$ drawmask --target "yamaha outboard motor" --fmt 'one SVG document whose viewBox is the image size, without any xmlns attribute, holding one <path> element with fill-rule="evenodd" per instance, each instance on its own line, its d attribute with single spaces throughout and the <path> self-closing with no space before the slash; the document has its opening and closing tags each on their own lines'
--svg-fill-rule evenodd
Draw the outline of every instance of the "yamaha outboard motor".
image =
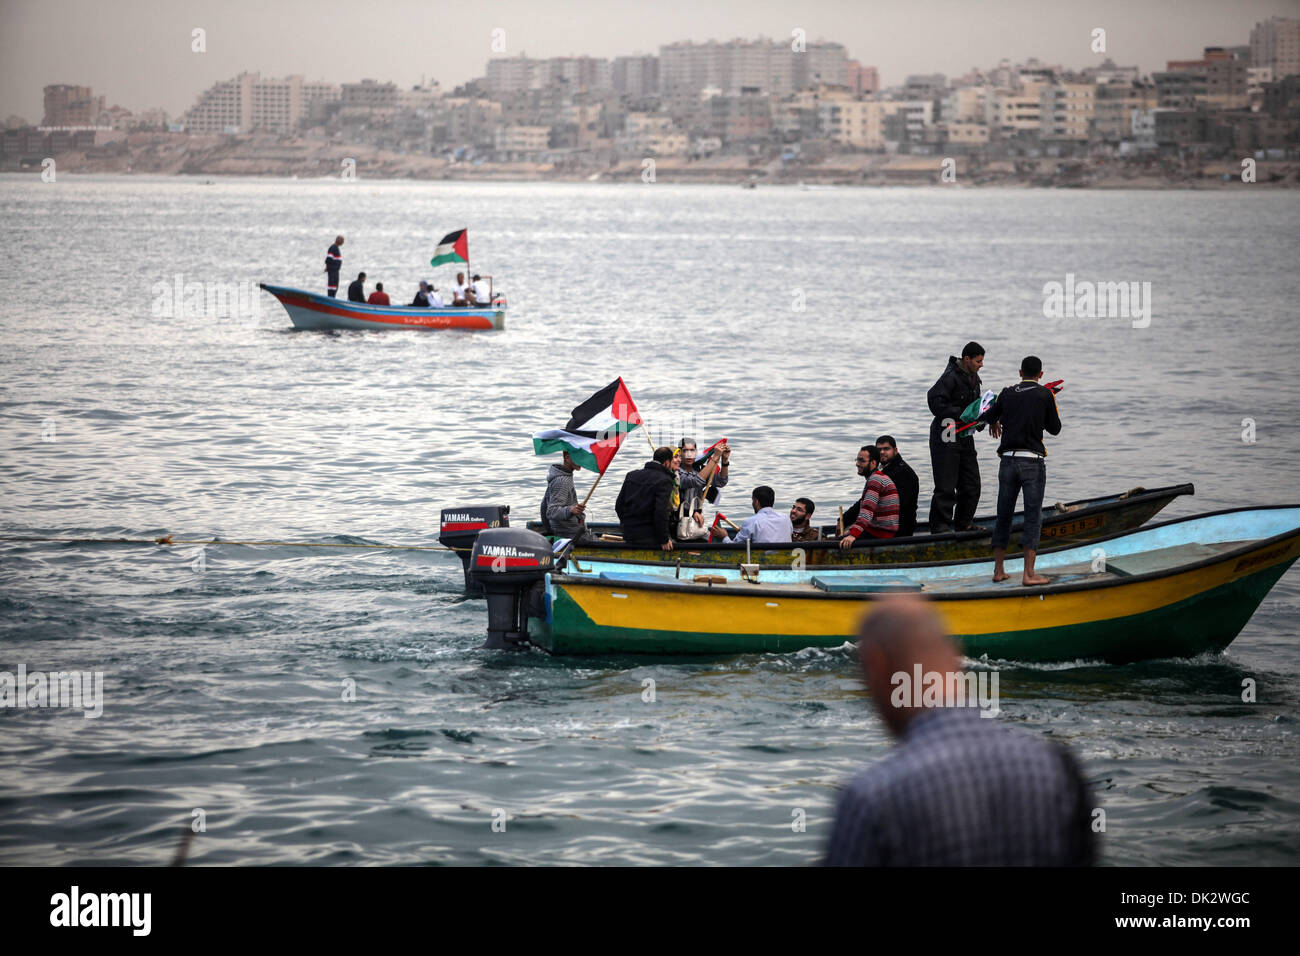
<svg viewBox="0 0 1300 956">
<path fill-rule="evenodd" d="M 543 535 L 521 528 L 498 528 L 480 532 L 473 546 L 468 573 L 474 586 L 481 589 L 487 599 L 489 616 L 486 648 L 519 647 L 527 642 L 527 618 L 544 616 L 545 575 L 553 568 L 553 556 L 550 542 Z"/>
<path fill-rule="evenodd" d="M 480 532 L 488 529 L 509 527 L 509 506 L 494 505 L 490 506 L 472 506 L 442 509 L 441 514 L 439 542 L 454 550 L 462 562 L 467 592 L 476 596 L 481 594 L 472 581 L 470 562 L 471 550 Z"/>
</svg>

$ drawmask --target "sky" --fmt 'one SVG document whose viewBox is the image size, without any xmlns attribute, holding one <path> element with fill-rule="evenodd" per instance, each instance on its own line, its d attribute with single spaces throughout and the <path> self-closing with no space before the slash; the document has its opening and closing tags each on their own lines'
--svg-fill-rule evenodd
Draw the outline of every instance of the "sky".
<svg viewBox="0 0 1300 956">
<path fill-rule="evenodd" d="M 1246 44 L 1253 24 L 1274 15 L 1300 17 L 1300 0 L 802 0 L 455 0 L 11 0 L 0 0 L 0 118 L 15 114 L 40 123 L 43 86 L 55 83 L 86 85 L 132 112 L 159 106 L 175 116 L 190 108 L 203 90 L 244 70 L 340 82 L 371 78 L 394 81 L 403 88 L 434 78 L 447 90 L 484 73 L 495 35 L 504 41 L 504 55 L 555 56 L 583 54 L 604 57 L 656 52 L 661 43 L 766 37 L 788 40 L 795 28 L 804 30 L 808 39 L 844 43 L 851 58 L 879 67 L 882 85 L 900 84 L 908 74 L 941 72 L 951 77 L 1010 58 L 1014 63 L 1031 57 L 1076 70 L 1110 57 L 1122 65 L 1138 65 L 1144 73 L 1163 68 L 1166 60 L 1193 58 L 1205 46 Z M 1106 54 L 1091 51 L 1093 29 L 1106 30 Z M 206 52 L 192 51 L 192 30 L 205 30 Z"/>
</svg>

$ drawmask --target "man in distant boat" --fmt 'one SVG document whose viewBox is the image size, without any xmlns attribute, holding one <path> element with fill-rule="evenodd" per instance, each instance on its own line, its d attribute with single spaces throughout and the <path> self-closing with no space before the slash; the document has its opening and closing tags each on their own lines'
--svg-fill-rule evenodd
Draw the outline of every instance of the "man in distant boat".
<svg viewBox="0 0 1300 956">
<path fill-rule="evenodd" d="M 445 308 L 444 301 L 441 294 L 434 285 L 430 282 L 427 297 L 430 308 Z"/>
<path fill-rule="evenodd" d="M 917 508 L 919 495 L 919 481 L 914 471 L 898 451 L 895 439 L 889 435 L 882 435 L 875 440 L 881 461 L 881 471 L 893 481 L 897 489 L 899 497 L 899 522 L 898 537 L 909 537 L 915 534 Z"/>
<path fill-rule="evenodd" d="M 728 479 L 730 449 L 723 443 L 712 449 L 706 461 L 696 463 L 697 445 L 695 438 L 683 437 L 679 446 L 681 450 L 681 461 L 677 474 L 681 498 L 695 521 L 703 528 L 703 502 L 717 503 L 720 489 L 726 486 Z"/>
<path fill-rule="evenodd" d="M 1017 499 L 1023 490 L 1024 510 L 1021 544 L 1024 554 L 1022 584 L 1028 586 L 1048 584 L 1049 578 L 1035 573 L 1036 553 L 1040 539 L 1046 475 L 1043 430 L 1058 436 L 1062 428 L 1054 393 L 1039 383 L 1043 373 L 1041 360 L 1033 355 L 1024 357 L 1020 366 L 1021 382 L 1004 389 L 978 420 L 1001 425 L 998 508 L 992 543 L 994 559 L 993 582 L 1000 582 L 1008 578 L 1003 566 Z"/>
<path fill-rule="evenodd" d="M 657 548 L 666 551 L 673 550 L 670 525 L 674 479 L 670 464 L 674 458 L 674 449 L 665 446 L 656 448 L 652 461 L 646 463 L 641 469 L 627 474 L 615 504 L 625 543 L 633 546 Z"/>
<path fill-rule="evenodd" d="M 759 486 L 753 490 L 751 502 L 755 514 L 744 521 L 733 540 L 737 543 L 751 541 L 755 544 L 787 544 L 792 541 L 793 529 L 791 519 L 774 508 L 775 496 L 774 489 L 768 486 Z"/>
<path fill-rule="evenodd" d="M 414 307 L 422 307 L 426 308 L 429 306 L 428 291 L 428 283 L 424 280 L 420 280 L 419 288 L 411 304 Z"/>
<path fill-rule="evenodd" d="M 854 522 L 846 531 L 840 542 L 840 549 L 850 549 L 863 534 L 876 538 L 891 538 L 897 535 L 899 523 L 899 506 L 898 491 L 892 480 L 880 470 L 880 456 L 876 445 L 863 445 L 854 461 L 859 474 L 867 479 L 862 494 Z"/>
<path fill-rule="evenodd" d="M 797 499 L 791 509 L 790 516 L 793 531 L 791 541 L 796 542 L 821 540 L 821 531 L 810 522 L 815 510 L 815 504 L 810 498 L 802 497 Z"/>
<path fill-rule="evenodd" d="M 364 282 L 366 278 L 366 273 L 360 272 L 355 280 L 348 286 L 348 301 L 365 303 L 366 301 L 364 286 Z"/>
<path fill-rule="evenodd" d="M 963 348 L 961 357 L 950 356 L 946 369 L 927 393 L 928 406 L 933 414 L 929 441 L 934 485 L 929 520 L 929 533 L 936 534 L 974 529 L 973 520 L 980 496 L 980 477 L 973 432 L 983 426 L 956 435 L 962 414 L 981 394 L 981 381 L 978 373 L 984 361 L 984 348 L 972 340 Z"/>
<path fill-rule="evenodd" d="M 325 262 L 325 270 L 327 274 L 327 293 L 329 297 L 336 297 L 342 261 L 340 246 L 344 244 L 344 236 L 338 235 L 328 250 Z"/>
<path fill-rule="evenodd" d="M 452 288 L 452 305 L 458 307 L 469 305 L 468 296 L 469 288 L 465 282 L 465 277 L 464 273 L 457 273 L 456 277 L 456 281 Z"/>
<path fill-rule="evenodd" d="M 491 299 L 491 294 L 488 282 L 482 279 L 482 275 L 476 274 L 473 277 L 471 291 L 473 304 L 481 306 L 485 306 L 490 305 Z"/>
<path fill-rule="evenodd" d="M 370 304 L 387 306 L 391 304 L 388 294 L 384 291 L 382 282 L 377 282 L 375 286 L 375 290 L 371 293 L 367 301 Z"/>
<path fill-rule="evenodd" d="M 540 507 L 541 521 L 547 534 L 570 538 L 579 538 L 585 533 L 585 506 L 578 502 L 572 474 L 581 468 L 567 451 L 562 453 L 562 463 L 550 465 L 547 477 L 547 486 Z"/>
</svg>

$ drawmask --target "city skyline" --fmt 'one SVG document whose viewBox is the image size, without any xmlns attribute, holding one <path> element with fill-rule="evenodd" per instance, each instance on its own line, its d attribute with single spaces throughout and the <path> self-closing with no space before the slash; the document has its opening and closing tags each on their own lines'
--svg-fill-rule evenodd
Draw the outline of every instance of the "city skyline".
<svg viewBox="0 0 1300 956">
<path fill-rule="evenodd" d="M 283 2 L 272 7 L 272 30 L 263 7 L 241 0 L 223 6 L 184 0 L 161 10 L 131 3 L 109 9 L 79 0 L 10 0 L 0 7 L 0 116 L 16 115 L 39 122 L 43 86 L 54 83 L 83 84 L 131 111 L 160 108 L 175 116 L 187 111 L 208 86 L 246 70 L 272 76 L 300 74 L 310 81 L 351 82 L 370 77 L 405 88 L 435 79 L 445 91 L 485 74 L 488 60 L 500 56 L 590 56 L 604 58 L 657 53 L 661 44 L 768 37 L 779 42 L 800 28 L 809 42 L 843 43 L 850 58 L 879 69 L 881 86 L 900 85 L 909 74 L 940 73 L 950 76 L 1032 57 L 1070 69 L 1096 65 L 1106 58 L 1150 72 L 1206 46 L 1244 44 L 1254 23 L 1271 17 L 1300 15 L 1300 3 L 1251 0 L 1226 8 L 1212 3 L 1095 3 L 1087 10 L 1045 10 L 1022 0 L 990 4 L 980 8 L 937 0 L 908 5 L 866 7 L 827 0 L 806 3 L 793 16 L 785 5 L 764 2 L 706 6 L 669 3 L 650 15 L 640 6 L 601 4 L 602 22 L 591 24 L 581 15 L 591 5 L 573 2 L 549 3 L 544 10 L 519 3 L 423 5 L 401 0 L 366 9 L 381 39 L 372 41 L 350 24 L 357 8 L 333 3 Z M 1092 52 L 1092 30 L 1106 29 L 1106 52 Z M 393 44 L 382 39 L 395 21 L 409 24 Z M 193 52 L 192 30 L 203 28 L 205 52 Z M 284 44 L 289 23 L 294 43 Z"/>
</svg>

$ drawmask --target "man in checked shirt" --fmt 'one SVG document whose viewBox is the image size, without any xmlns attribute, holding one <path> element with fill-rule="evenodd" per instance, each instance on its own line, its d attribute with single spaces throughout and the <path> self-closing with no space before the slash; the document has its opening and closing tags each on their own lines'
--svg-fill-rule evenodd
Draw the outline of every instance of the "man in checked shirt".
<svg viewBox="0 0 1300 956">
<path fill-rule="evenodd" d="M 897 676 L 936 672 L 943 675 L 960 672 L 959 653 L 934 610 L 919 598 L 903 597 L 879 601 L 860 627 L 860 657 L 873 704 L 898 744 L 888 756 L 859 773 L 841 793 L 824 864 L 836 866 L 1085 866 L 1095 862 L 1096 846 L 1091 823 L 1095 802 L 1069 751 L 1027 733 L 1006 728 L 971 706 L 921 706 L 894 691 L 904 683 Z"/>
</svg>

